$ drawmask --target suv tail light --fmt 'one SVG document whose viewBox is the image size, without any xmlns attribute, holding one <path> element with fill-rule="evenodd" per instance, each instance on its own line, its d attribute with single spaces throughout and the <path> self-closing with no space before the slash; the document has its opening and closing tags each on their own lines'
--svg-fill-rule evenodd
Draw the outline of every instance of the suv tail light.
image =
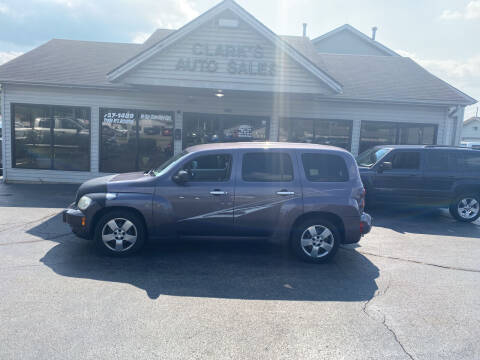
<svg viewBox="0 0 480 360">
<path fill-rule="evenodd" d="M 364 187 L 361 193 L 360 199 L 358 205 L 359 203 L 359 209 L 360 213 L 363 213 L 365 206 L 366 190 Z"/>
</svg>

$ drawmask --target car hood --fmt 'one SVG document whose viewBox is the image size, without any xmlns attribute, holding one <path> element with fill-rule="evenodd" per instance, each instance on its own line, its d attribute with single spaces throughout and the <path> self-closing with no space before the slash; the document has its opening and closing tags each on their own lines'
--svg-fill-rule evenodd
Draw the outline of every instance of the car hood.
<svg viewBox="0 0 480 360">
<path fill-rule="evenodd" d="M 76 203 L 83 195 L 94 193 L 152 193 L 155 186 L 155 177 L 148 175 L 146 175 L 142 172 L 129 173 L 117 174 L 95 178 L 84 182 L 78 189 L 76 197 Z"/>
</svg>

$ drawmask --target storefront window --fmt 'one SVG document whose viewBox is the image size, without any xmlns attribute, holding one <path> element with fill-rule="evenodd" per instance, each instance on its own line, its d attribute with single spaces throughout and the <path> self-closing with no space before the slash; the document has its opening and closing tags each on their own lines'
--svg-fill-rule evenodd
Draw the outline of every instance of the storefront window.
<svg viewBox="0 0 480 360">
<path fill-rule="evenodd" d="M 351 145 L 352 121 L 346 120 L 303 119 L 287 118 L 280 119 L 279 141 L 286 142 L 292 142 L 311 143 L 329 145 L 335 146 L 350 150 Z"/>
<path fill-rule="evenodd" d="M 157 167 L 173 155 L 173 112 L 114 109 L 100 109 L 101 131 L 100 172 L 125 172 L 145 170 Z"/>
<path fill-rule="evenodd" d="M 263 141 L 267 140 L 268 129 L 269 123 L 268 118 L 230 115 L 191 114 L 191 113 L 184 113 L 183 138 L 183 148 L 195 145 L 207 143 L 224 142 L 253 141 Z"/>
<path fill-rule="evenodd" d="M 14 145 L 13 158 L 15 167 L 19 168 L 79 171 L 88 171 L 90 167 L 90 108 L 85 108 L 42 105 L 22 105 L 14 104 L 12 110 Z"/>
<path fill-rule="evenodd" d="M 431 145 L 436 144 L 437 125 L 425 124 L 399 123 L 363 121 L 361 127 L 361 132 L 359 153 L 378 145 Z"/>
</svg>

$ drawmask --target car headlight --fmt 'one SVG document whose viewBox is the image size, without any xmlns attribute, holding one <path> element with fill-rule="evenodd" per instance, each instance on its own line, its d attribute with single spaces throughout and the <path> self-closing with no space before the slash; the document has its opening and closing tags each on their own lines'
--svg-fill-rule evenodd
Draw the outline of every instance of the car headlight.
<svg viewBox="0 0 480 360">
<path fill-rule="evenodd" d="M 92 199 L 90 197 L 86 196 L 82 196 L 78 202 L 77 206 L 78 206 L 79 209 L 83 211 L 87 209 L 91 204 L 92 203 Z"/>
</svg>

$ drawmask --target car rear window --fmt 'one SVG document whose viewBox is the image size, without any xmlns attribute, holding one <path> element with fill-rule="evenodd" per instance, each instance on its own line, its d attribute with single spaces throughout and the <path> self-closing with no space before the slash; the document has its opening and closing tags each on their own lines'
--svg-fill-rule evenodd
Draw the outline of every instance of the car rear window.
<svg viewBox="0 0 480 360">
<path fill-rule="evenodd" d="M 243 156 L 242 169 L 242 177 L 244 181 L 253 182 L 288 182 L 292 181 L 294 177 L 292 160 L 289 154 L 285 153 L 271 152 L 260 152 L 256 153 L 248 153 Z"/>
<path fill-rule="evenodd" d="M 310 181 L 315 182 L 344 182 L 349 180 L 347 167 L 343 158 L 338 155 L 318 153 L 305 153 L 301 155 L 306 178 Z"/>
</svg>

